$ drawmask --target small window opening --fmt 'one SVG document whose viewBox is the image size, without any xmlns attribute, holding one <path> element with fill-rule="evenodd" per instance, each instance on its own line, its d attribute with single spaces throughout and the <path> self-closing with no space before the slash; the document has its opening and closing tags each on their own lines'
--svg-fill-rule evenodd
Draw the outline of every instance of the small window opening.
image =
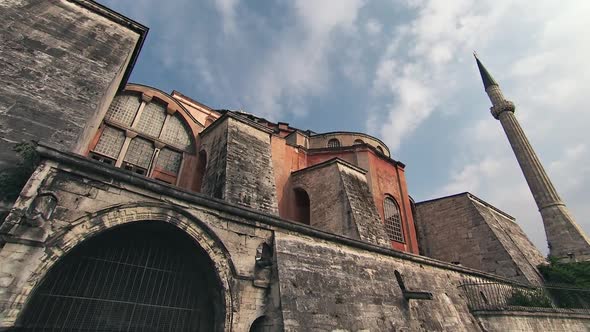
<svg viewBox="0 0 590 332">
<path fill-rule="evenodd" d="M 360 145 L 365 144 L 363 140 L 359 139 L 357 139 L 354 141 L 354 145 Z"/>
<path fill-rule="evenodd" d="M 334 138 L 329 140 L 327 146 L 331 148 L 340 147 L 341 145 L 339 140 Z"/>
</svg>

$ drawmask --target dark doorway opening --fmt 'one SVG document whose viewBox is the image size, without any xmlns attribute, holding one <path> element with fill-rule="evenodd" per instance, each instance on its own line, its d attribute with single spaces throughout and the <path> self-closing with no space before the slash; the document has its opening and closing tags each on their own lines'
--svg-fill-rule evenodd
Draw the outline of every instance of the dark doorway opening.
<svg viewBox="0 0 590 332">
<path fill-rule="evenodd" d="M 294 189 L 295 201 L 295 220 L 305 224 L 310 225 L 310 200 L 308 195 L 306 191 L 300 188 Z"/>
<path fill-rule="evenodd" d="M 224 311 L 220 284 L 208 255 L 186 234 L 174 226 L 163 222 L 137 222 L 109 230 L 80 244 L 54 266 L 33 294 L 20 319 L 21 330 L 52 331 L 218 331 L 223 329 Z"/>
</svg>

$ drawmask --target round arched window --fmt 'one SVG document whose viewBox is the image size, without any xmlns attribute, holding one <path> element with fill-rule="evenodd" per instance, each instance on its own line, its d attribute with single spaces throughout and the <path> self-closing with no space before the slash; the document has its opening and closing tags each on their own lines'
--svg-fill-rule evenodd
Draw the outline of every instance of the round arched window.
<svg viewBox="0 0 590 332">
<path fill-rule="evenodd" d="M 384 200 L 384 214 L 385 220 L 384 224 L 386 233 L 391 241 L 404 242 L 404 238 L 402 226 L 401 221 L 401 217 L 400 210 L 398 205 L 392 197 L 386 196 Z"/>
<path fill-rule="evenodd" d="M 148 101 L 142 100 L 140 94 L 126 92 L 115 97 L 106 114 L 95 144 L 91 148 L 90 157 L 94 159 L 169 183 L 175 184 L 179 172 L 184 152 L 190 152 L 192 146 L 191 131 L 178 113 L 170 114 L 165 103 L 154 98 Z"/>
<path fill-rule="evenodd" d="M 337 139 L 333 138 L 328 141 L 327 146 L 331 148 L 340 147 L 341 145 L 339 140 Z"/>
<path fill-rule="evenodd" d="M 384 154 L 384 153 L 383 149 L 379 146 L 377 146 L 376 149 L 379 153 Z"/>
<path fill-rule="evenodd" d="M 360 145 L 365 144 L 363 140 L 359 139 L 357 139 L 354 141 L 354 145 Z"/>
</svg>

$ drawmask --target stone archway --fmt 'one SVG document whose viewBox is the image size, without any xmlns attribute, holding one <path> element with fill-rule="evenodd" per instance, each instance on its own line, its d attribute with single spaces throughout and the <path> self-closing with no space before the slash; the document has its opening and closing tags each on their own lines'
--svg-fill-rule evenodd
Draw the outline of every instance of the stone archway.
<svg viewBox="0 0 590 332">
<path fill-rule="evenodd" d="M 46 326 L 52 329 L 81 330 L 88 326 L 94 329 L 114 331 L 125 330 L 173 330 L 219 331 L 231 329 L 231 292 L 229 288 L 233 268 L 223 245 L 201 222 L 193 219 L 188 213 L 155 203 L 144 203 L 110 208 L 88 218 L 74 222 L 75 226 L 67 232 L 53 238 L 49 243 L 48 257 L 43 265 L 38 267 L 34 274 L 43 279 L 29 280 L 34 288 L 18 320 L 17 326 L 39 330 Z M 155 294 L 149 290 L 157 288 L 167 289 L 168 295 Z M 112 254 L 111 245 L 124 255 L 120 257 Z M 154 255 L 151 259 L 140 253 L 150 251 Z M 86 281 L 80 280 L 79 274 L 84 273 Z M 129 288 L 126 294 L 119 294 L 120 290 Z M 163 278 L 164 270 L 168 271 L 169 278 Z M 141 274 L 144 279 L 143 283 L 137 278 Z M 130 283 L 128 278 L 135 278 L 136 282 Z M 43 306 L 53 306 L 48 312 Z M 88 316 L 87 312 L 101 313 Z M 161 317 L 177 317 L 169 320 Z M 101 262 L 101 269 L 95 264 Z M 135 274 L 129 271 L 134 268 Z"/>
</svg>

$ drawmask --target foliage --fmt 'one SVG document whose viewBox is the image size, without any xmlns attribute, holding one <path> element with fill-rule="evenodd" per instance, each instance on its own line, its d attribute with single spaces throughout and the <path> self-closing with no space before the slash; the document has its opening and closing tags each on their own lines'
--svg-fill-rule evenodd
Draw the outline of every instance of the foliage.
<svg viewBox="0 0 590 332">
<path fill-rule="evenodd" d="M 566 308 L 578 308 L 590 305 L 590 262 L 575 262 L 561 263 L 554 259 L 550 259 L 550 265 L 545 265 L 539 266 L 539 270 L 542 274 L 548 284 L 558 284 L 565 287 L 581 289 L 583 290 L 576 290 L 560 288 L 554 288 L 550 287 L 546 289 L 559 307 Z"/>
<path fill-rule="evenodd" d="M 510 298 L 507 299 L 507 304 L 511 306 L 537 307 L 551 307 L 552 305 L 551 301 L 547 295 L 540 289 L 533 289 L 529 290 L 523 289 L 514 289 Z"/>
<path fill-rule="evenodd" d="M 556 259 L 550 258 L 550 265 L 542 265 L 538 267 L 546 282 L 553 284 L 559 284 L 570 287 L 590 289 L 590 262 L 577 262 L 559 263 Z"/>
<path fill-rule="evenodd" d="M 5 202 L 12 203 L 18 196 L 20 192 L 37 166 L 40 160 L 38 153 L 36 151 L 36 143 L 32 142 L 25 142 L 14 145 L 16 146 L 12 149 L 19 155 L 19 161 L 12 167 L 10 167 L 0 170 L 0 202 Z"/>
</svg>

